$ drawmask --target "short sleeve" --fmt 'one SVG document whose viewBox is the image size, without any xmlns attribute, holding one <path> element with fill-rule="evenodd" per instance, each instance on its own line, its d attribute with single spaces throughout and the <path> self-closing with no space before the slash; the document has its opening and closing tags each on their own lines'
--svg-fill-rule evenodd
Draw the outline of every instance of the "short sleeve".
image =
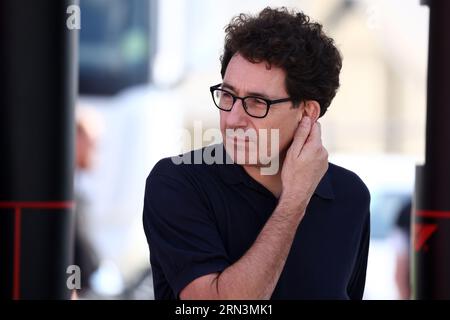
<svg viewBox="0 0 450 320">
<path fill-rule="evenodd" d="M 362 232 L 357 258 L 349 285 L 348 286 L 348 294 L 350 299 L 355 300 L 361 300 L 363 297 L 365 285 L 367 264 L 369 248 L 370 236 L 370 214 L 369 210 L 368 210 L 363 223 L 363 227 Z"/>
<path fill-rule="evenodd" d="M 174 296 L 178 298 L 180 291 L 187 285 L 198 277 L 223 270 L 230 265 L 229 260 L 212 214 L 206 200 L 202 198 L 200 190 L 188 179 L 181 175 L 152 172 L 147 179 L 145 195 L 143 219 L 145 231 L 150 249 L 151 261 L 157 262 L 158 266 L 173 292 Z M 157 291 L 154 296 L 158 298 Z"/>
</svg>

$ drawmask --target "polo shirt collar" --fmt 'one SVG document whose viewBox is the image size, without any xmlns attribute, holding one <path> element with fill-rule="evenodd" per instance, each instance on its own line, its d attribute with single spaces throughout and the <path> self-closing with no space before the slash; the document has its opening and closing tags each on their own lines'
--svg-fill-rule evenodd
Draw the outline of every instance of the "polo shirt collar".
<svg viewBox="0 0 450 320">
<path fill-rule="evenodd" d="M 243 183 L 246 184 L 253 179 L 247 174 L 242 166 L 231 162 L 229 157 L 224 148 L 223 150 L 224 154 L 224 161 L 228 157 L 228 162 L 225 161 L 224 164 L 218 164 L 219 173 L 223 181 L 229 184 L 234 185 Z M 322 198 L 331 200 L 335 197 L 330 179 L 329 168 L 319 183 L 314 193 L 316 195 Z"/>
</svg>

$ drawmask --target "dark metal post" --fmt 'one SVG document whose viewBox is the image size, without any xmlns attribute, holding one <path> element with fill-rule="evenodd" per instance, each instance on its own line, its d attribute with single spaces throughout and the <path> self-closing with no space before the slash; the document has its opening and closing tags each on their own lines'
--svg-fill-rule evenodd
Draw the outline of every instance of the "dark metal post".
<svg viewBox="0 0 450 320">
<path fill-rule="evenodd" d="M 425 165 L 416 167 L 416 185 L 414 207 L 413 231 L 412 278 L 412 297 L 416 299 L 450 299 L 450 1 L 444 0 L 430 0 L 422 2 L 429 6 L 430 11 L 427 98 L 426 145 Z"/>
<path fill-rule="evenodd" d="M 66 24 L 68 6 L 76 2 L 67 0 L 1 0 L 0 5 L 0 75 L 2 79 L 0 89 L 0 290 L 2 298 L 23 299 L 68 299 L 71 292 L 66 285 L 68 265 L 72 264 L 74 139 L 74 104 L 76 92 L 76 77 L 77 63 L 76 58 L 77 30 L 69 30 Z"/>
</svg>

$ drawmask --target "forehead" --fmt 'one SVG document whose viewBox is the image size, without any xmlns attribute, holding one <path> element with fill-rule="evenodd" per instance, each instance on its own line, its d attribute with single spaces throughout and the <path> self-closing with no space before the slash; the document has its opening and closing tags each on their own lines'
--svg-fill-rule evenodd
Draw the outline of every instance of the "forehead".
<svg viewBox="0 0 450 320">
<path fill-rule="evenodd" d="M 228 65 L 224 77 L 224 81 L 238 90 L 240 94 L 247 92 L 263 92 L 269 95 L 276 95 L 286 93 L 285 86 L 285 82 L 286 74 L 284 70 L 275 66 L 269 66 L 266 62 L 254 63 L 250 62 L 239 54 L 233 56 Z"/>
</svg>

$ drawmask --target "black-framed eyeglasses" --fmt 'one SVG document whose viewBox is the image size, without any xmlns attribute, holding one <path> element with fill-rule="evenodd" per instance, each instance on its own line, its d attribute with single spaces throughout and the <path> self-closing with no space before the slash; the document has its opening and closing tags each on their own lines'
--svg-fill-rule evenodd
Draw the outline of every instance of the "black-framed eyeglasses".
<svg viewBox="0 0 450 320">
<path fill-rule="evenodd" d="M 215 104 L 219 109 L 227 112 L 231 111 L 236 101 L 239 99 L 242 101 L 242 105 L 245 111 L 249 116 L 257 118 L 263 118 L 267 116 L 269 109 L 271 105 L 294 100 L 291 98 L 286 98 L 274 100 L 270 100 L 265 98 L 254 96 L 239 97 L 233 94 L 226 90 L 221 88 L 222 84 L 218 84 L 210 87 L 210 91 L 212 95 L 213 100 Z"/>
</svg>

